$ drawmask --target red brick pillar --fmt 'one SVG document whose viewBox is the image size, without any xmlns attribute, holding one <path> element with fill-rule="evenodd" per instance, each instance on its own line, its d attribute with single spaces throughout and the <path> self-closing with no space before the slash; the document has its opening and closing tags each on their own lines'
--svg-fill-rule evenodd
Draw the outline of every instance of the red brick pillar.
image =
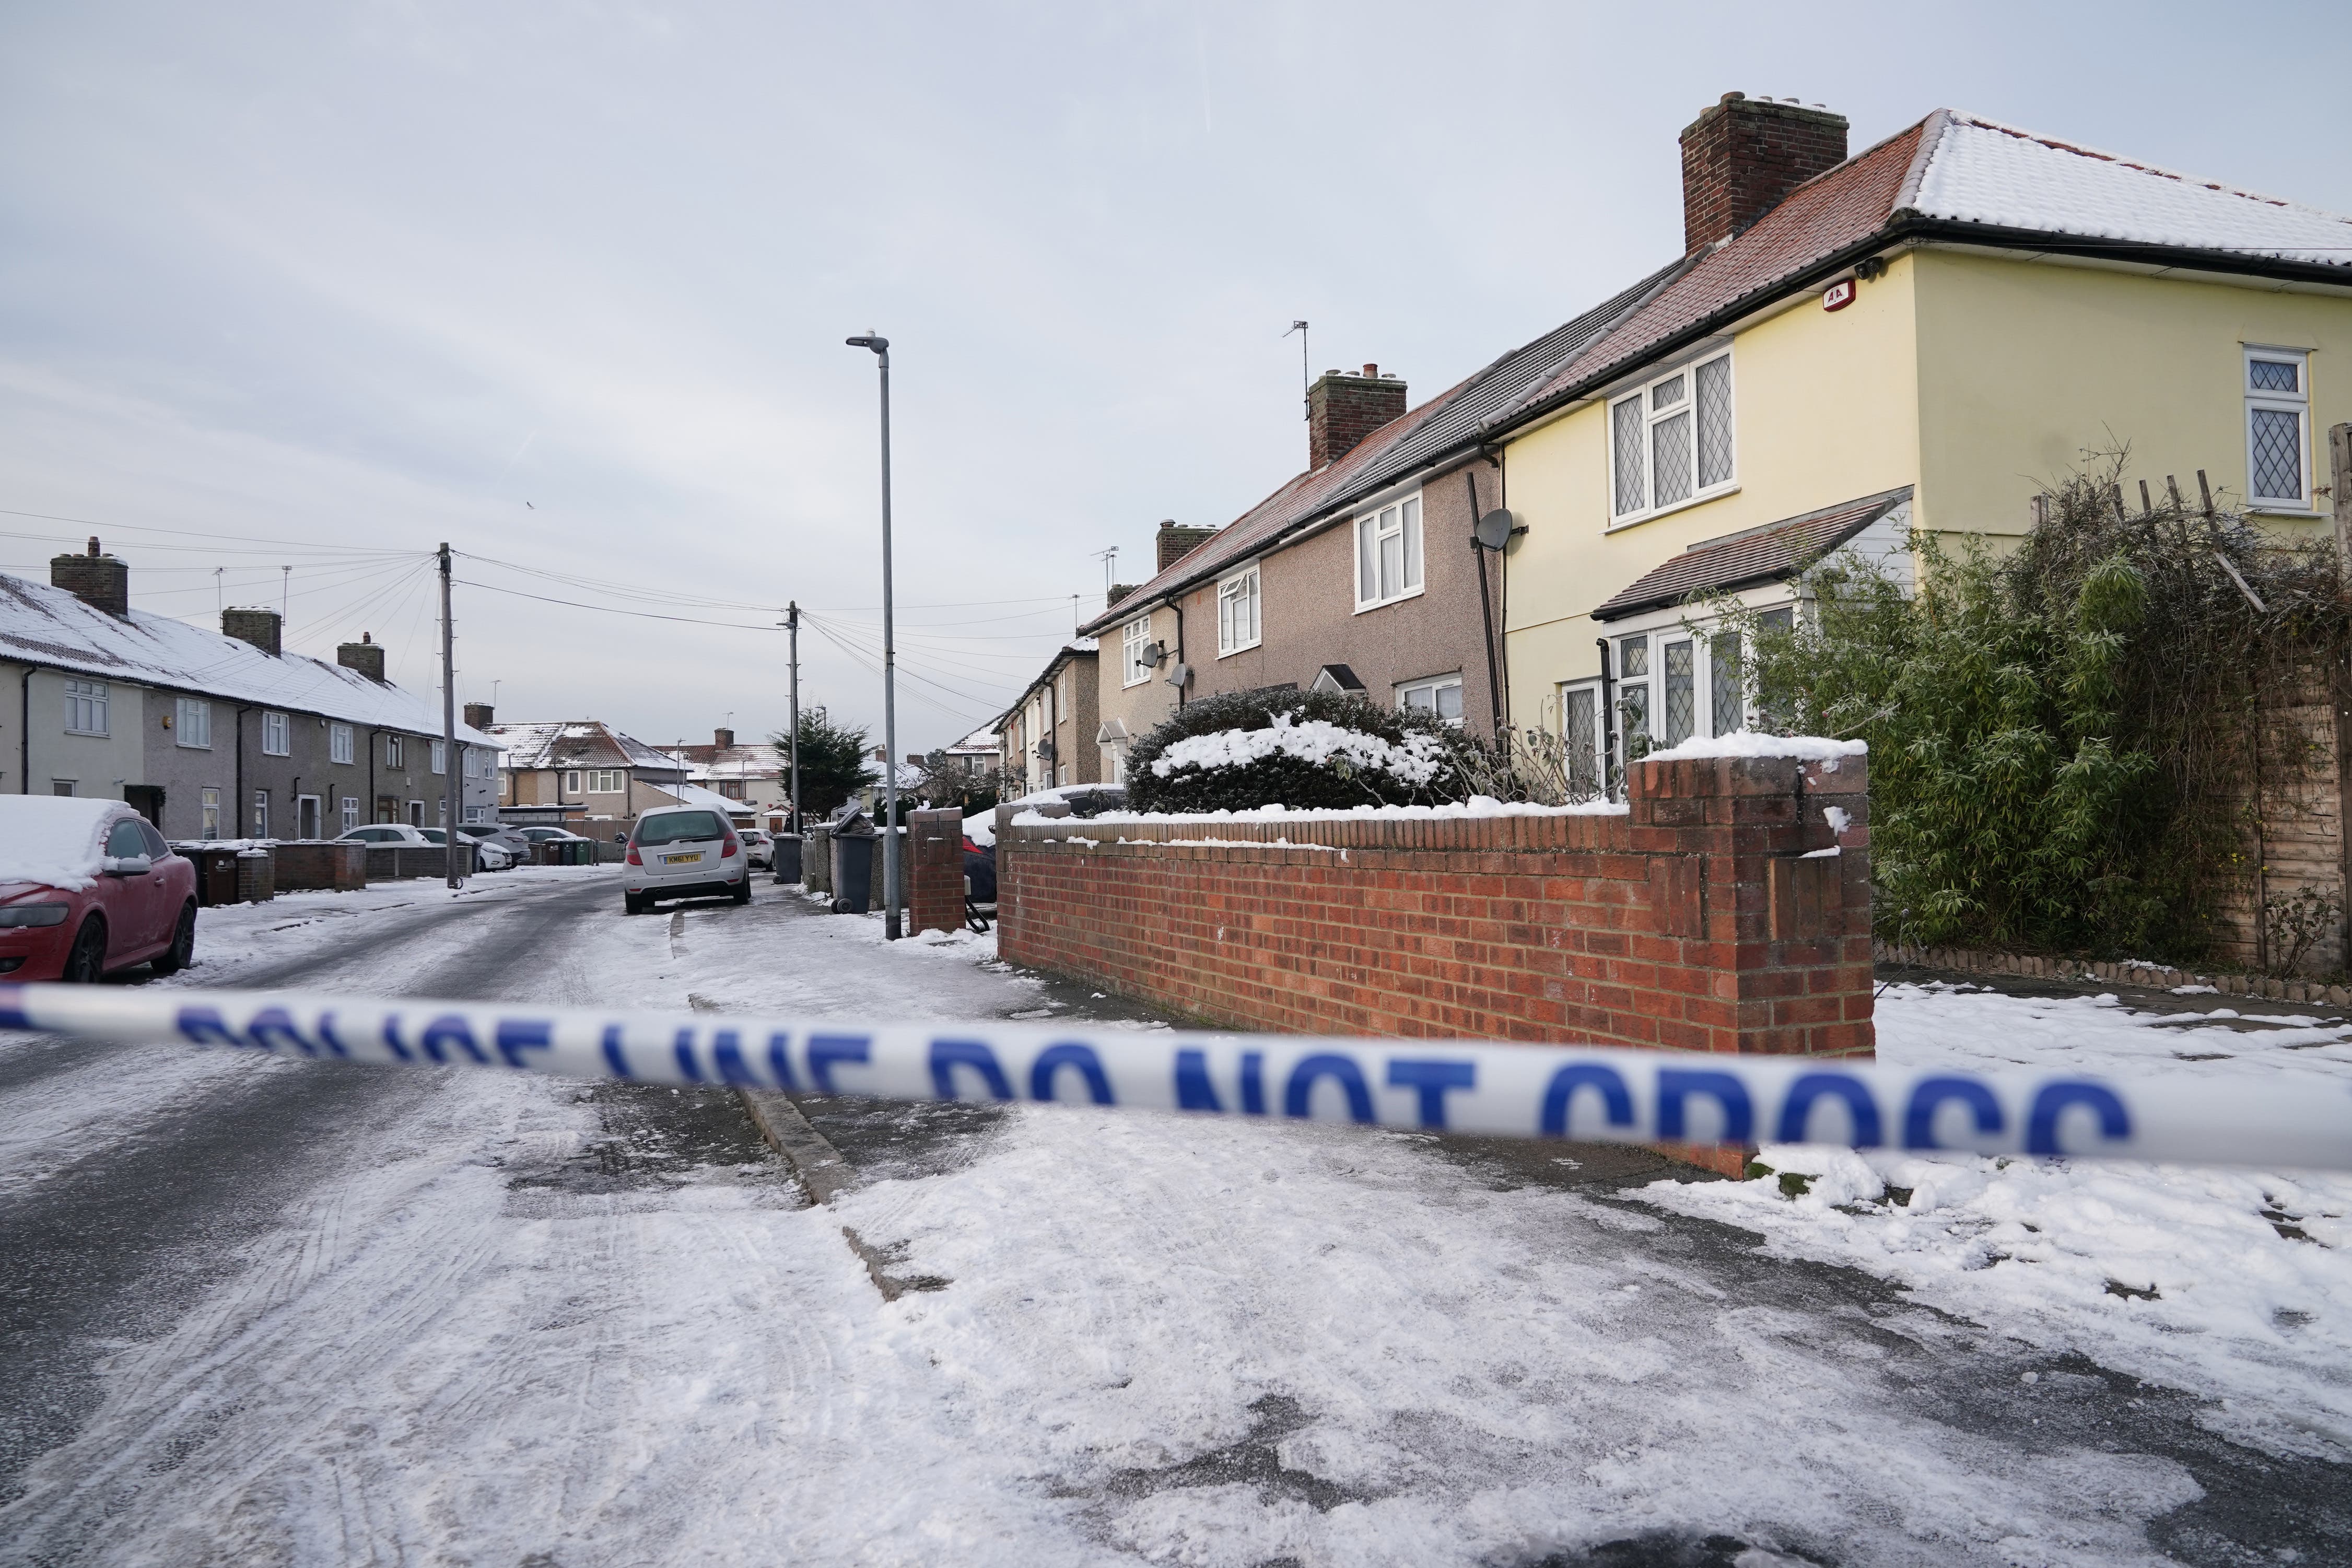
<svg viewBox="0 0 2352 1568">
<path fill-rule="evenodd" d="M 931 930 L 954 931 L 964 925 L 961 814 L 955 809 L 916 810 L 908 814 L 910 868 L 908 874 L 910 931 Z"/>
<path fill-rule="evenodd" d="M 1638 763 L 1629 787 L 1633 849 L 1650 856 L 1651 926 L 1655 963 L 1693 993 L 1682 1037 L 1660 1044 L 1723 1052 L 1867 1056 L 1874 1052 L 1866 760 L 1858 756 L 1811 763 L 1772 758 L 1712 758 Z"/>
</svg>

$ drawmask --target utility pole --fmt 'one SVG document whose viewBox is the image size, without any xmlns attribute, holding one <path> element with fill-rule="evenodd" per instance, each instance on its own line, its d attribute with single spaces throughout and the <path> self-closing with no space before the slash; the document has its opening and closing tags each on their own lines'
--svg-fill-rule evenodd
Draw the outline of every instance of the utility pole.
<svg viewBox="0 0 2352 1568">
<path fill-rule="evenodd" d="M 444 775 L 444 832 L 447 886 L 454 890 L 461 886 L 458 866 L 460 795 L 458 757 L 457 752 L 451 592 L 452 556 L 449 545 L 445 542 L 438 546 L 437 558 L 441 605 L 441 649 L 444 698 L 443 752 Z"/>
<path fill-rule="evenodd" d="M 790 681 L 790 795 L 792 831 L 798 836 L 803 834 L 801 815 L 801 784 L 799 770 L 799 723 L 797 640 L 800 614 L 795 601 L 788 605 L 788 627 Z"/>
<path fill-rule="evenodd" d="M 901 937 L 901 893 L 895 723 L 895 654 L 889 418 L 889 376 L 888 339 L 870 333 L 846 340 L 848 345 L 867 348 L 878 357 L 880 397 L 881 500 L 883 580 L 885 711 L 885 817 L 883 842 L 885 863 L 885 940 L 895 941 Z"/>
</svg>

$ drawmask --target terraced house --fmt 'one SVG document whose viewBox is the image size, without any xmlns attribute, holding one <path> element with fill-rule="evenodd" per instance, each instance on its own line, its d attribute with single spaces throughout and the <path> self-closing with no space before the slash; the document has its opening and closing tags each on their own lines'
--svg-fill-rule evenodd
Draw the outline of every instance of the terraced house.
<svg viewBox="0 0 2352 1568">
<path fill-rule="evenodd" d="M 443 740 L 439 695 L 409 692 L 387 680 L 383 648 L 368 637 L 341 646 L 335 664 L 283 650 L 278 612 L 247 607 L 225 610 L 220 633 L 130 607 L 130 567 L 90 540 L 85 552 L 53 558 L 49 585 L 0 574 L 0 691 L 13 685 L 14 702 L 0 701 L 0 791 L 125 799 L 173 839 L 327 837 L 365 822 L 444 823 L 449 767 L 457 767 L 465 819 L 485 820 L 495 805 L 494 742 L 471 726 L 458 726 L 454 759 Z"/>
<path fill-rule="evenodd" d="M 2193 500 L 2195 476 L 2284 541 L 2326 536 L 2343 477 L 2330 474 L 2326 431 L 2352 416 L 2352 220 L 1944 109 L 1849 158 L 1845 120 L 1825 110 L 1732 93 L 1682 132 L 1685 254 L 1637 289 L 1634 304 L 1485 423 L 1482 437 L 1499 450 L 1513 518 L 1506 647 L 1514 719 L 1560 731 L 1593 769 L 1651 744 L 1738 728 L 1746 718 L 1736 646 L 1693 606 L 1726 594 L 1769 616 L 1800 611 L 1802 570 L 1833 550 L 1854 548 L 1907 571 L 1910 531 L 2015 537 L 2029 530 L 2035 496 L 2090 456 L 2124 441 L 2141 476 L 2175 476 Z"/>
</svg>

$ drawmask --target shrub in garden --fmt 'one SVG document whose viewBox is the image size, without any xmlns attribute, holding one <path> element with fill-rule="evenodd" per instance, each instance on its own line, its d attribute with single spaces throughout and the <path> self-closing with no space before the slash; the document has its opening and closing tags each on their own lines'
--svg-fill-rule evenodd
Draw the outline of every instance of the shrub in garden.
<svg viewBox="0 0 2352 1568">
<path fill-rule="evenodd" d="M 1130 808 L 1156 812 L 1251 810 L 1272 805 L 1298 809 L 1328 809 L 1381 805 L 1434 804 L 1460 799 L 1465 794 L 1458 755 L 1464 738 L 1433 714 L 1381 709 L 1360 697 L 1314 692 L 1278 691 L 1220 695 L 1192 702 L 1136 742 L 1129 755 L 1126 775 Z"/>
</svg>

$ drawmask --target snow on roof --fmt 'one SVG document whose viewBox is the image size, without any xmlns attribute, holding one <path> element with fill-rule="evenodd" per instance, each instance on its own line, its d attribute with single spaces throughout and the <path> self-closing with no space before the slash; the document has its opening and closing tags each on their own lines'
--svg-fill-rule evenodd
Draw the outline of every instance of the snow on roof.
<svg viewBox="0 0 2352 1568">
<path fill-rule="evenodd" d="M 443 721 L 437 697 L 376 681 L 340 666 L 299 654 L 270 655 L 249 643 L 172 618 L 137 610 L 119 617 L 96 608 L 71 593 L 16 576 L 0 574 L 0 655 L 91 677 L 142 684 L 425 735 L 439 735 Z M 462 744 L 496 745 L 492 737 L 460 723 L 456 731 Z"/>
<path fill-rule="evenodd" d="M 1906 205 L 1925 216 L 2090 238 L 2250 256 L 2352 268 L 2352 218 L 1957 112 L 1940 110 L 1916 193 Z"/>
<path fill-rule="evenodd" d="M 999 729 L 992 725 L 980 728 L 946 749 L 950 755 L 974 753 L 993 755 L 999 749 L 998 742 Z"/>
<path fill-rule="evenodd" d="M 756 813 L 760 808 L 753 804 L 731 798 L 688 782 L 676 782 L 652 786 L 675 797 L 680 805 L 707 807 L 731 814 L 745 815 Z"/>
<path fill-rule="evenodd" d="M 99 873 L 106 826 L 115 817 L 131 814 L 121 800 L 35 795 L 0 796 L 0 884 L 39 884 L 75 891 L 92 886 Z"/>
<path fill-rule="evenodd" d="M 600 721 L 497 724 L 487 731 L 490 742 L 505 749 L 509 769 L 622 765 L 667 773 L 680 773 L 684 764 L 677 758 L 649 747 Z"/>
</svg>

